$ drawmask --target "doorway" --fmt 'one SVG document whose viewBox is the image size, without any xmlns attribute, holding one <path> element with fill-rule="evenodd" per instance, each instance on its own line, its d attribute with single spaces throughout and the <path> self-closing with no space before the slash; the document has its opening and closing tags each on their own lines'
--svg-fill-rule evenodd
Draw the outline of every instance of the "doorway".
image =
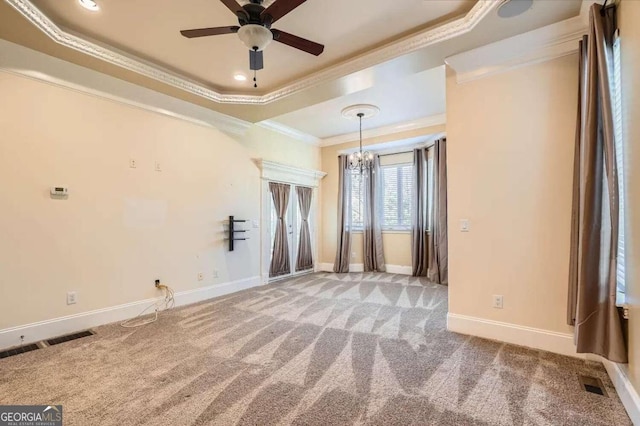
<svg viewBox="0 0 640 426">
<path fill-rule="evenodd" d="M 315 244 L 314 219 L 311 209 L 314 193 L 313 188 L 289 183 L 270 181 L 268 185 L 269 225 L 269 281 L 312 272 L 314 268 L 314 257 L 313 248 Z"/>
</svg>

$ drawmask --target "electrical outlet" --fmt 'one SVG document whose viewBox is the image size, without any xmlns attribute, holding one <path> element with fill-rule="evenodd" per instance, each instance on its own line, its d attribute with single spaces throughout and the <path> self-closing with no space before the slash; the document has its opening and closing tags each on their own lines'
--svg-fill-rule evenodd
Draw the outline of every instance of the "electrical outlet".
<svg viewBox="0 0 640 426">
<path fill-rule="evenodd" d="M 77 292 L 73 291 L 67 293 L 67 305 L 77 304 Z"/>
<path fill-rule="evenodd" d="M 137 163 L 135 159 L 130 159 L 129 162 L 129 167 L 131 168 L 135 168 L 137 167 Z"/>
<path fill-rule="evenodd" d="M 218 278 L 218 270 L 214 270 L 213 273 L 213 278 Z"/>
<path fill-rule="evenodd" d="M 469 232 L 470 230 L 470 224 L 468 219 L 464 219 L 460 220 L 460 231 L 463 232 Z"/>
<path fill-rule="evenodd" d="M 503 296 L 501 295 L 493 295 L 493 308 L 499 309 L 503 309 Z"/>
<path fill-rule="evenodd" d="M 198 277 L 198 281 L 202 281 L 204 278 L 204 274 L 205 273 L 199 272 L 197 276 Z"/>
</svg>

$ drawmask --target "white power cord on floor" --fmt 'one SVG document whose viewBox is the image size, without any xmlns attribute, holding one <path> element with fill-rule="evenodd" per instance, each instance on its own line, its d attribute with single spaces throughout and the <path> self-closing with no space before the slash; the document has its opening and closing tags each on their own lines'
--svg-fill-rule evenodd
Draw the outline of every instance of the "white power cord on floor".
<svg viewBox="0 0 640 426">
<path fill-rule="evenodd" d="M 173 308 L 175 305 L 174 292 L 168 285 L 158 285 L 157 288 L 165 291 L 165 297 L 162 299 L 152 304 L 146 308 L 135 317 L 122 322 L 120 325 L 126 328 L 135 328 L 155 322 L 158 318 L 159 312 Z M 145 313 L 152 308 L 154 308 L 154 314 L 153 318 L 145 319 L 140 318 L 145 315 Z"/>
</svg>

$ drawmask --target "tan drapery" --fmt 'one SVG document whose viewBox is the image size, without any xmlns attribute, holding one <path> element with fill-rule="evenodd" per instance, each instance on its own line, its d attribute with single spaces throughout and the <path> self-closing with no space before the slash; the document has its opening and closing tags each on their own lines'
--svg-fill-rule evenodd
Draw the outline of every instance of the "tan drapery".
<svg viewBox="0 0 640 426">
<path fill-rule="evenodd" d="M 386 272 L 383 249 L 381 222 L 381 181 L 380 156 L 375 154 L 371 168 L 363 171 L 364 175 L 363 201 L 364 209 L 364 221 L 363 234 L 364 246 L 363 250 L 364 258 L 364 270 L 368 271 Z"/>
<path fill-rule="evenodd" d="M 337 250 L 334 265 L 334 272 L 339 273 L 344 273 L 349 272 L 349 268 L 351 244 L 351 175 L 348 166 L 348 160 L 346 155 L 340 155 L 338 158 L 339 165 L 338 172 L 339 181 L 337 223 L 338 228 L 337 241 Z"/>
<path fill-rule="evenodd" d="M 413 186 L 414 214 L 412 220 L 412 276 L 427 276 L 429 260 L 429 242 L 427 212 L 428 214 L 428 184 L 427 163 L 428 153 L 427 148 L 414 149 L 413 170 Z"/>
<path fill-rule="evenodd" d="M 270 182 L 269 187 L 271 192 L 274 205 L 278 219 L 277 221 L 270 268 L 270 277 L 275 277 L 291 273 L 290 262 L 290 258 L 286 223 L 285 218 L 289 202 L 290 190 L 290 185 L 280 183 Z"/>
<path fill-rule="evenodd" d="M 569 321 L 575 323 L 575 339 L 578 353 L 594 353 L 616 362 L 627 362 L 627 355 L 620 318 L 616 305 L 616 279 L 618 224 L 618 192 L 613 119 L 610 88 L 612 48 L 616 25 L 615 6 L 606 8 L 601 16 L 601 6 L 595 3 L 590 10 L 589 34 L 581 43 L 580 93 L 578 131 L 575 166 L 574 211 L 573 219 L 569 292 Z"/>
<path fill-rule="evenodd" d="M 313 191 L 313 188 L 297 186 L 296 191 L 298 199 L 298 203 L 300 212 L 301 223 L 296 264 L 296 271 L 301 271 L 308 270 L 313 268 L 313 259 L 309 221 Z"/>
<path fill-rule="evenodd" d="M 448 248 L 447 225 L 447 188 L 446 137 L 435 141 L 433 148 L 433 182 L 431 189 L 433 192 L 433 204 L 430 209 L 431 221 L 431 235 L 429 253 L 430 259 L 427 276 L 430 281 L 441 284 L 448 284 Z"/>
</svg>

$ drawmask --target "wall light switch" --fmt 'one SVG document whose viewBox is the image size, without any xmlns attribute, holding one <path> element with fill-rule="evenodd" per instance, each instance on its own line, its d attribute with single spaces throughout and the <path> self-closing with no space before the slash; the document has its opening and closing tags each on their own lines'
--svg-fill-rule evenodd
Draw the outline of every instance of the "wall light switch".
<svg viewBox="0 0 640 426">
<path fill-rule="evenodd" d="M 468 219 L 464 219 L 460 220 L 460 231 L 463 232 L 469 232 L 470 230 L 470 224 Z"/>
<path fill-rule="evenodd" d="M 493 308 L 499 309 L 503 309 L 503 296 L 501 295 L 493 295 Z"/>
<path fill-rule="evenodd" d="M 159 162 L 155 162 L 155 171 L 160 172 L 162 171 L 161 164 Z"/>
<path fill-rule="evenodd" d="M 67 305 L 77 304 L 77 292 L 73 291 L 67 293 Z"/>
</svg>

